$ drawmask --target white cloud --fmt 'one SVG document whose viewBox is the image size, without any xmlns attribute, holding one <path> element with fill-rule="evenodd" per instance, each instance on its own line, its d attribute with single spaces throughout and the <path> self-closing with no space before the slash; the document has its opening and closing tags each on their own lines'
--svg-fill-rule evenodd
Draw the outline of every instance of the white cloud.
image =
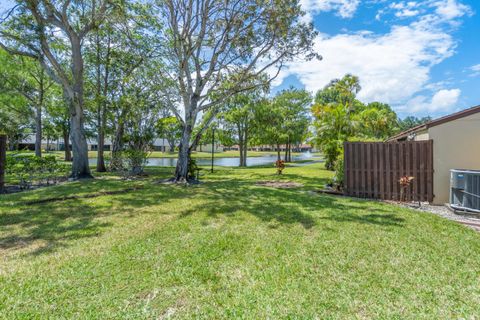
<svg viewBox="0 0 480 320">
<path fill-rule="evenodd" d="M 421 13 L 420 12 L 419 10 L 403 9 L 395 14 L 398 17 L 412 17 L 417 15 Z"/>
<path fill-rule="evenodd" d="M 311 21 L 313 15 L 320 12 L 334 11 L 338 12 L 336 13 L 343 18 L 351 18 L 356 11 L 359 4 L 360 4 L 360 0 L 300 0 L 300 3 L 303 9 L 306 13 L 305 19 L 308 21 Z"/>
<path fill-rule="evenodd" d="M 410 17 L 416 16 L 420 14 L 420 10 L 417 10 L 420 6 L 417 2 L 413 1 L 404 1 L 400 2 L 395 2 L 390 5 L 389 8 L 394 10 L 395 11 L 395 16 L 399 18 Z"/>
<path fill-rule="evenodd" d="M 330 80 L 341 77 L 349 72 L 360 77 L 362 89 L 358 97 L 366 102 L 377 100 L 392 103 L 404 101 L 420 90 L 427 83 L 431 66 L 452 55 L 454 46 L 451 37 L 445 34 L 433 32 L 420 26 L 397 26 L 392 29 L 390 33 L 383 35 L 377 35 L 369 33 L 344 34 L 331 37 L 322 34 L 316 41 L 315 48 L 323 57 L 323 61 L 295 62 L 289 65 L 287 71 L 282 75 L 295 74 L 308 90 L 315 91 L 328 84 Z"/>
<path fill-rule="evenodd" d="M 459 12 L 447 14 L 442 11 L 448 8 L 459 8 L 466 14 L 470 8 L 459 4 L 457 1 L 448 0 L 436 1 L 429 1 L 429 12 L 417 16 L 414 22 L 407 25 L 394 25 L 386 34 L 379 34 L 368 31 L 340 34 L 332 36 L 320 34 L 315 42 L 315 50 L 323 56 L 323 61 L 296 61 L 288 65 L 282 72 L 276 82 L 278 85 L 284 78 L 295 74 L 308 90 L 315 92 L 323 87 L 333 79 L 340 78 L 349 73 L 359 76 L 362 88 L 358 98 L 365 102 L 380 101 L 397 106 L 399 111 L 408 105 L 410 110 L 420 110 L 411 107 L 414 102 L 418 103 L 419 107 L 430 111 L 443 109 L 454 104 L 458 99 L 459 89 L 446 90 L 437 83 L 433 85 L 430 81 L 430 69 L 454 54 L 456 45 L 451 33 L 451 25 L 463 14 Z M 413 1 L 407 2 L 403 1 L 392 4 L 398 8 L 413 10 L 419 6 L 417 2 Z M 431 99 L 425 91 L 437 92 Z M 440 98 L 448 98 L 441 103 Z M 425 96 L 417 96 L 422 92 Z"/>
<path fill-rule="evenodd" d="M 478 65 L 475 65 L 469 68 L 469 69 L 472 73 L 470 75 L 471 77 L 475 77 L 480 76 L 480 64 L 476 64 Z"/>
<path fill-rule="evenodd" d="M 421 95 L 414 98 L 409 101 L 406 105 L 404 109 L 408 112 L 438 112 L 451 110 L 455 107 L 457 103 L 461 93 L 461 89 L 442 89 L 434 94 L 430 101 L 426 96 Z"/>
<path fill-rule="evenodd" d="M 441 0 L 443 1 L 438 1 L 433 4 L 436 6 L 436 13 L 445 19 L 449 20 L 461 17 L 465 15 L 470 15 L 472 12 L 470 7 L 461 3 L 456 0 Z"/>
</svg>

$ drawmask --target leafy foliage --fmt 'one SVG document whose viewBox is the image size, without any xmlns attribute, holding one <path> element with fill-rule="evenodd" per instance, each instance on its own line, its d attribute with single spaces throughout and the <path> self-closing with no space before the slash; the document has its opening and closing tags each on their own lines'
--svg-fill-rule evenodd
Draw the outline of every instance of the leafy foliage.
<svg viewBox="0 0 480 320">
<path fill-rule="evenodd" d="M 395 133 L 398 129 L 398 120 L 396 114 L 389 105 L 377 102 L 373 102 L 366 105 L 356 99 L 356 96 L 361 89 L 358 77 L 351 75 L 347 75 L 343 78 L 338 80 L 334 80 L 328 85 L 317 93 L 315 99 L 315 103 L 312 108 L 312 112 L 315 118 L 316 136 L 316 141 L 324 153 L 326 160 L 326 168 L 332 171 L 335 167 L 335 163 L 339 157 L 343 154 L 343 142 L 354 139 L 369 140 L 382 140 Z"/>
<path fill-rule="evenodd" d="M 255 109 L 256 133 L 256 142 L 262 144 L 280 145 L 285 144 L 288 150 L 292 144 L 299 144 L 303 142 L 307 136 L 310 123 L 310 117 L 308 112 L 308 108 L 311 102 L 311 96 L 308 91 L 301 89 L 290 88 L 280 92 L 272 99 L 263 104 L 261 104 Z M 277 157 L 280 158 L 279 152 Z"/>
<path fill-rule="evenodd" d="M 46 184 L 56 183 L 67 175 L 67 171 L 68 167 L 58 162 L 55 156 L 49 155 L 42 157 L 31 155 L 13 154 L 15 155 L 8 155 L 7 160 L 6 171 L 8 175 L 12 175 L 14 181 L 17 181 L 20 188 L 25 190 L 33 186 L 31 185 L 44 183 Z"/>
<path fill-rule="evenodd" d="M 167 117 L 161 118 L 157 121 L 155 129 L 158 136 L 167 140 L 170 148 L 170 152 L 174 151 L 176 143 L 178 142 L 181 137 L 182 131 L 182 127 L 180 121 L 175 117 L 169 116 L 171 117 Z"/>
<path fill-rule="evenodd" d="M 432 120 L 432 118 L 430 117 L 426 117 L 418 118 L 414 116 L 409 116 L 404 119 L 399 121 L 399 127 L 400 131 L 404 131 L 423 124 Z"/>
</svg>

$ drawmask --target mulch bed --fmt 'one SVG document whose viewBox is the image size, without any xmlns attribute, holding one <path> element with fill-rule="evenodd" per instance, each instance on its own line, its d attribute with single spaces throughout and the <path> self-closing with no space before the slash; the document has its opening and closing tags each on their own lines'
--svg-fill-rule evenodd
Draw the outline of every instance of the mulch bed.
<svg viewBox="0 0 480 320">
<path fill-rule="evenodd" d="M 57 182 L 53 183 L 46 184 L 46 183 L 35 184 L 30 186 L 29 188 L 25 189 L 20 188 L 18 185 L 6 185 L 2 191 L 1 190 L 0 194 L 9 194 L 22 192 L 27 191 L 29 191 L 41 188 L 56 186 L 60 184 L 64 183 L 68 181 L 68 178 L 64 177 L 60 178 L 57 178 Z"/>
<path fill-rule="evenodd" d="M 276 188 L 294 188 L 301 187 L 304 185 L 303 184 L 295 182 L 287 181 L 259 181 L 261 182 L 257 182 L 256 185 L 261 186 L 271 187 Z"/>
<path fill-rule="evenodd" d="M 331 195 L 340 196 L 345 196 L 345 194 L 343 192 L 331 189 L 322 189 L 320 190 L 315 190 L 316 193 Z"/>
</svg>

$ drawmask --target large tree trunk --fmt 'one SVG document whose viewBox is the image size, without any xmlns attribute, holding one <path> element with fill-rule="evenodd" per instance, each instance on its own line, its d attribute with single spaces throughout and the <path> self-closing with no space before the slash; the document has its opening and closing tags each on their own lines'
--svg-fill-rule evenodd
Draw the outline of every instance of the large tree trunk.
<svg viewBox="0 0 480 320">
<path fill-rule="evenodd" d="M 186 123 L 183 131 L 182 136 L 179 147 L 179 151 L 174 180 L 177 182 L 188 182 L 188 164 L 190 156 L 190 142 L 192 131 L 192 124 Z"/>
<path fill-rule="evenodd" d="M 247 155 L 248 145 L 245 141 L 244 143 L 243 154 L 243 166 L 246 167 L 247 167 Z"/>
<path fill-rule="evenodd" d="M 239 166 L 241 167 L 245 167 L 244 154 L 244 136 L 242 128 L 240 123 L 237 123 L 237 128 L 239 140 L 239 147 L 240 161 Z"/>
<path fill-rule="evenodd" d="M 72 161 L 72 157 L 70 147 L 69 131 L 66 125 L 62 130 L 64 142 L 64 152 L 65 156 L 64 157 L 66 162 L 68 162 Z"/>
<path fill-rule="evenodd" d="M 98 128 L 97 137 L 97 157 L 96 172 L 106 172 L 106 169 L 104 156 L 105 134 L 106 120 L 106 116 L 105 107 L 103 103 L 99 106 L 98 111 L 99 115 L 97 117 L 97 124 Z"/>
<path fill-rule="evenodd" d="M 240 158 L 239 167 L 243 167 L 245 165 L 243 165 L 244 163 L 243 158 L 244 154 L 243 149 L 243 143 L 242 139 L 239 139 L 239 152 Z"/>
<path fill-rule="evenodd" d="M 246 125 L 244 131 L 244 153 L 243 157 L 244 161 L 244 165 L 246 168 L 247 164 L 247 159 L 248 141 L 248 125 Z"/>
<path fill-rule="evenodd" d="M 106 172 L 106 169 L 104 157 L 104 146 L 105 138 L 103 125 L 102 124 L 100 129 L 99 127 L 99 130 L 97 140 L 97 158 L 96 171 L 99 172 Z"/>
<path fill-rule="evenodd" d="M 179 150 L 175 173 L 174 177 L 174 181 L 183 183 L 188 182 L 188 169 L 190 158 L 191 151 L 197 146 L 200 140 L 202 134 L 202 130 L 197 134 L 193 142 L 191 143 L 193 129 L 196 121 L 196 109 L 198 101 L 198 97 L 197 96 L 190 98 L 189 104 L 185 106 L 185 120 L 183 125 L 182 136 L 180 141 Z"/>
<path fill-rule="evenodd" d="M 76 99 L 71 100 L 70 135 L 70 139 L 72 143 L 73 158 L 71 178 L 78 179 L 93 178 L 90 172 L 88 157 L 88 146 L 85 134 L 83 122 L 84 115 L 83 114 L 83 109 L 80 102 Z"/>
<path fill-rule="evenodd" d="M 123 122 L 120 118 L 115 131 L 115 134 L 112 145 L 111 157 L 111 161 L 110 164 L 111 170 L 115 171 L 121 169 L 121 158 L 122 158 L 121 154 L 124 146 L 123 142 L 124 128 L 124 124 Z"/>
<path fill-rule="evenodd" d="M 291 162 L 290 144 L 290 137 L 287 137 L 287 143 L 285 145 L 285 162 Z"/>
<path fill-rule="evenodd" d="M 42 141 L 42 118 L 41 120 L 42 112 L 42 107 L 39 103 L 36 107 L 35 124 L 35 131 L 36 129 L 35 136 L 35 154 L 37 157 L 41 157 L 42 155 L 41 145 Z"/>
<path fill-rule="evenodd" d="M 73 158 L 71 178 L 76 180 L 78 179 L 93 178 L 90 172 L 88 157 L 88 147 L 84 127 L 84 117 L 83 100 L 84 96 L 83 87 L 83 60 L 81 48 L 81 38 L 70 36 L 72 48 L 72 86 L 66 85 L 64 87 L 65 95 L 68 100 L 70 115 L 70 137 L 72 144 Z"/>
<path fill-rule="evenodd" d="M 98 103 L 97 110 L 98 113 L 97 118 L 97 127 L 98 131 L 97 136 L 97 157 L 96 172 L 106 172 L 106 169 L 104 155 L 105 136 L 106 118 L 106 111 L 107 105 L 106 98 L 108 91 L 109 70 L 110 54 L 110 36 L 108 36 L 108 42 L 106 47 L 105 68 L 105 72 L 102 84 L 101 63 L 101 53 L 100 55 L 101 45 L 100 36 L 97 29 L 96 38 L 96 44 L 97 56 L 96 54 L 97 72 L 97 103 Z M 99 98 L 103 95 L 103 101 Z"/>
<path fill-rule="evenodd" d="M 276 144 L 277 154 L 277 161 L 280 161 L 281 160 L 280 149 L 280 144 L 278 143 Z"/>
<path fill-rule="evenodd" d="M 7 136 L 5 135 L 0 135 L 0 193 L 2 193 L 4 189 L 5 181 L 5 173 L 6 161 L 7 141 Z"/>
</svg>

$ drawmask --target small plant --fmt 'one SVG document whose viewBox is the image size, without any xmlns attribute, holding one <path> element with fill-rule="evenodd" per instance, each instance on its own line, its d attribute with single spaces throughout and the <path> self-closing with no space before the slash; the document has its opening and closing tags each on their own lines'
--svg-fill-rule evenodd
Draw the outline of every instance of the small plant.
<svg viewBox="0 0 480 320">
<path fill-rule="evenodd" d="M 126 162 L 126 166 L 130 174 L 135 175 L 139 175 L 143 174 L 144 168 L 147 162 L 149 153 L 142 150 L 128 149 L 124 151 L 125 160 Z"/>
<path fill-rule="evenodd" d="M 284 169 L 285 169 L 285 161 L 283 160 L 278 160 L 275 162 L 275 166 L 277 169 L 277 174 L 280 175 L 282 174 Z"/>
<path fill-rule="evenodd" d="M 344 161 L 343 156 L 341 156 L 336 160 L 335 165 L 335 174 L 333 178 L 332 184 L 337 191 L 343 191 L 344 187 Z"/>
<path fill-rule="evenodd" d="M 415 178 L 412 176 L 404 176 L 399 179 L 400 189 L 400 201 L 405 201 L 406 196 L 406 192 L 409 187 L 411 184 L 411 183 Z"/>
<path fill-rule="evenodd" d="M 124 179 L 128 179 L 133 176 L 143 175 L 144 169 L 148 160 L 149 152 L 129 148 L 121 152 L 117 152 L 115 156 L 110 163 L 110 170 L 115 171 L 121 173 Z"/>
<path fill-rule="evenodd" d="M 198 169 L 199 168 L 195 159 L 191 158 L 190 157 L 188 164 L 188 178 L 191 179 L 195 179 L 196 177 L 196 172 Z"/>
</svg>

